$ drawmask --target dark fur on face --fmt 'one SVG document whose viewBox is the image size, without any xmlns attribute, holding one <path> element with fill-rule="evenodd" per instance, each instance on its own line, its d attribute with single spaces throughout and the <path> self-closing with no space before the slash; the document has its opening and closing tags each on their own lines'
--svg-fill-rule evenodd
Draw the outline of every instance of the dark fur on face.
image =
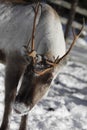
<svg viewBox="0 0 87 130">
<path fill-rule="evenodd" d="M 51 71 L 40 76 L 39 77 L 36 73 L 35 75 L 34 68 L 34 66 L 32 66 L 32 63 L 28 65 L 23 76 L 23 80 L 19 91 L 17 96 L 16 97 L 15 102 L 23 103 L 27 106 L 31 106 L 32 107 L 38 102 L 45 93 L 47 90 L 48 89 L 53 77 L 52 74 L 52 72 Z M 32 103 L 32 106 L 31 105 Z"/>
<path fill-rule="evenodd" d="M 2 51 L 4 50 L 0 50 L 0 62 L 4 63 L 5 61 L 6 63 L 6 57 L 4 52 Z"/>
</svg>

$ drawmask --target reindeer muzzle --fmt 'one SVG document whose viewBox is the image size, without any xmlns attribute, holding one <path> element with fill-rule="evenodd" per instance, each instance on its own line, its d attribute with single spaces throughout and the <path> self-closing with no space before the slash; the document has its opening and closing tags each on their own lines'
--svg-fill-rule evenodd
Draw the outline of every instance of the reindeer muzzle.
<svg viewBox="0 0 87 130">
<path fill-rule="evenodd" d="M 16 113 L 22 115 L 20 116 L 27 115 L 29 113 L 30 109 L 30 107 L 28 107 L 23 103 L 15 102 L 13 106 L 14 109 Z"/>
</svg>

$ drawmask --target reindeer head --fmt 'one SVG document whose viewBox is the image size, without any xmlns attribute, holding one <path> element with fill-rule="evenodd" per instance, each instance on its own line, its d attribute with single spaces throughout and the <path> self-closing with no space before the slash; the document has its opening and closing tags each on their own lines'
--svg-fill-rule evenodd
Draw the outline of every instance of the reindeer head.
<svg viewBox="0 0 87 130">
<path fill-rule="evenodd" d="M 66 53 L 60 58 L 59 59 L 59 55 L 56 59 L 52 56 L 52 59 L 48 60 L 50 59 L 45 55 L 38 55 L 34 48 L 34 41 L 36 25 L 36 19 L 38 12 L 38 11 L 40 4 L 37 4 L 36 8 L 35 9 L 35 15 L 33 27 L 31 45 L 31 51 L 28 51 L 28 44 L 25 48 L 27 51 L 28 57 L 31 59 L 25 70 L 23 77 L 22 83 L 17 96 L 16 96 L 14 108 L 17 112 L 21 114 L 25 114 L 30 110 L 31 110 L 36 103 L 40 100 L 47 91 L 49 87 L 54 76 L 53 74 L 56 67 L 58 67 L 60 62 L 62 62 L 69 53 L 71 50 L 74 44 L 80 35 L 83 29 L 83 25 L 80 32 L 77 36 L 73 31 L 74 39 L 70 47 Z"/>
<path fill-rule="evenodd" d="M 45 72 L 44 68 L 45 70 L 46 68 L 44 67 L 48 67 L 48 65 L 46 65 L 46 64 L 42 62 L 43 63 L 38 63 L 34 65 L 32 62 L 27 66 L 27 67 L 24 73 L 22 83 L 19 91 L 15 101 L 15 107 L 14 107 L 17 112 L 22 114 L 26 114 L 28 111 L 32 109 L 35 104 L 37 104 L 38 101 L 42 98 L 49 88 L 51 82 L 53 78 L 53 73 L 52 75 L 53 70 L 47 71 L 49 72 Z"/>
</svg>

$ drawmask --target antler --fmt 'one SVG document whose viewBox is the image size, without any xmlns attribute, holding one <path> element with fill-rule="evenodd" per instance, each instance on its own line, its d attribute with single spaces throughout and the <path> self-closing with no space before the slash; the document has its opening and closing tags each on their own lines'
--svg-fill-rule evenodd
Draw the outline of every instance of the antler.
<svg viewBox="0 0 87 130">
<path fill-rule="evenodd" d="M 29 56 L 33 58 L 33 62 L 35 62 L 36 54 L 37 54 L 35 50 L 34 41 L 35 43 L 34 39 L 35 41 L 35 35 L 36 25 L 36 21 L 39 9 L 40 4 L 39 1 L 36 5 L 35 9 L 33 10 L 35 10 L 35 14 L 33 23 L 32 36 L 30 40 L 28 42 L 27 46 L 24 46 L 26 49 L 28 53 L 28 57 Z M 31 40 L 31 51 L 29 52 L 28 48 L 29 50 L 29 44 Z"/>
<path fill-rule="evenodd" d="M 34 45 L 35 41 L 33 40 L 35 40 L 35 36 L 36 24 L 36 20 L 38 13 L 40 4 L 39 1 L 35 8 L 35 15 L 33 25 L 32 35 L 31 42 L 31 51 L 29 52 L 28 50 L 28 56 L 31 56 L 33 59 L 33 66 L 38 65 L 36 64 L 40 65 L 44 65 L 45 66 L 46 63 L 47 67 L 47 68 L 41 71 L 39 71 L 35 70 L 35 67 L 34 70 L 34 72 L 39 75 L 39 76 L 44 74 L 48 72 L 53 70 L 61 61 L 65 59 L 65 58 L 70 52 L 76 41 L 80 36 L 83 30 L 85 23 L 85 21 L 83 21 L 83 24 L 80 31 L 77 35 L 76 35 L 73 29 L 73 32 L 72 30 L 74 38 L 72 43 L 67 52 L 60 58 L 59 59 L 59 55 L 54 61 L 55 62 L 48 60 L 50 59 L 45 59 L 44 57 L 45 63 L 45 64 L 41 64 L 41 62 L 44 62 L 40 60 L 39 64 L 38 62 L 37 64 L 37 59 L 38 55 L 36 51 L 35 50 L 35 46 Z M 30 39 L 26 48 L 27 49 L 29 45 L 30 41 Z"/>
</svg>

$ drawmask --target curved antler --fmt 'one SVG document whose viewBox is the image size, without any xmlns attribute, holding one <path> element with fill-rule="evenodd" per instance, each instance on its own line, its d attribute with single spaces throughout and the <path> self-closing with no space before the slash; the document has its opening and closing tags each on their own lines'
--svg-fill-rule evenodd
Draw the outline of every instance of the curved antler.
<svg viewBox="0 0 87 130">
<path fill-rule="evenodd" d="M 70 47 L 66 53 L 59 59 L 58 63 L 66 57 L 70 52 L 76 41 L 80 36 L 84 28 L 85 24 L 85 20 L 83 18 L 83 24 L 79 33 L 76 35 L 74 29 L 72 29 L 73 34 L 74 38 L 72 43 Z"/>
<path fill-rule="evenodd" d="M 36 5 L 36 6 L 34 10 L 35 10 L 35 14 L 33 24 L 32 34 L 31 38 L 28 42 L 27 46 L 24 46 L 26 49 L 28 53 L 28 57 L 29 56 L 33 58 L 33 62 L 35 62 L 36 55 L 37 53 L 36 54 L 34 43 L 35 43 L 34 39 L 35 41 L 35 35 L 36 25 L 36 21 L 39 9 L 40 4 L 39 1 Z M 31 51 L 28 50 L 30 41 L 31 41 Z"/>
</svg>

